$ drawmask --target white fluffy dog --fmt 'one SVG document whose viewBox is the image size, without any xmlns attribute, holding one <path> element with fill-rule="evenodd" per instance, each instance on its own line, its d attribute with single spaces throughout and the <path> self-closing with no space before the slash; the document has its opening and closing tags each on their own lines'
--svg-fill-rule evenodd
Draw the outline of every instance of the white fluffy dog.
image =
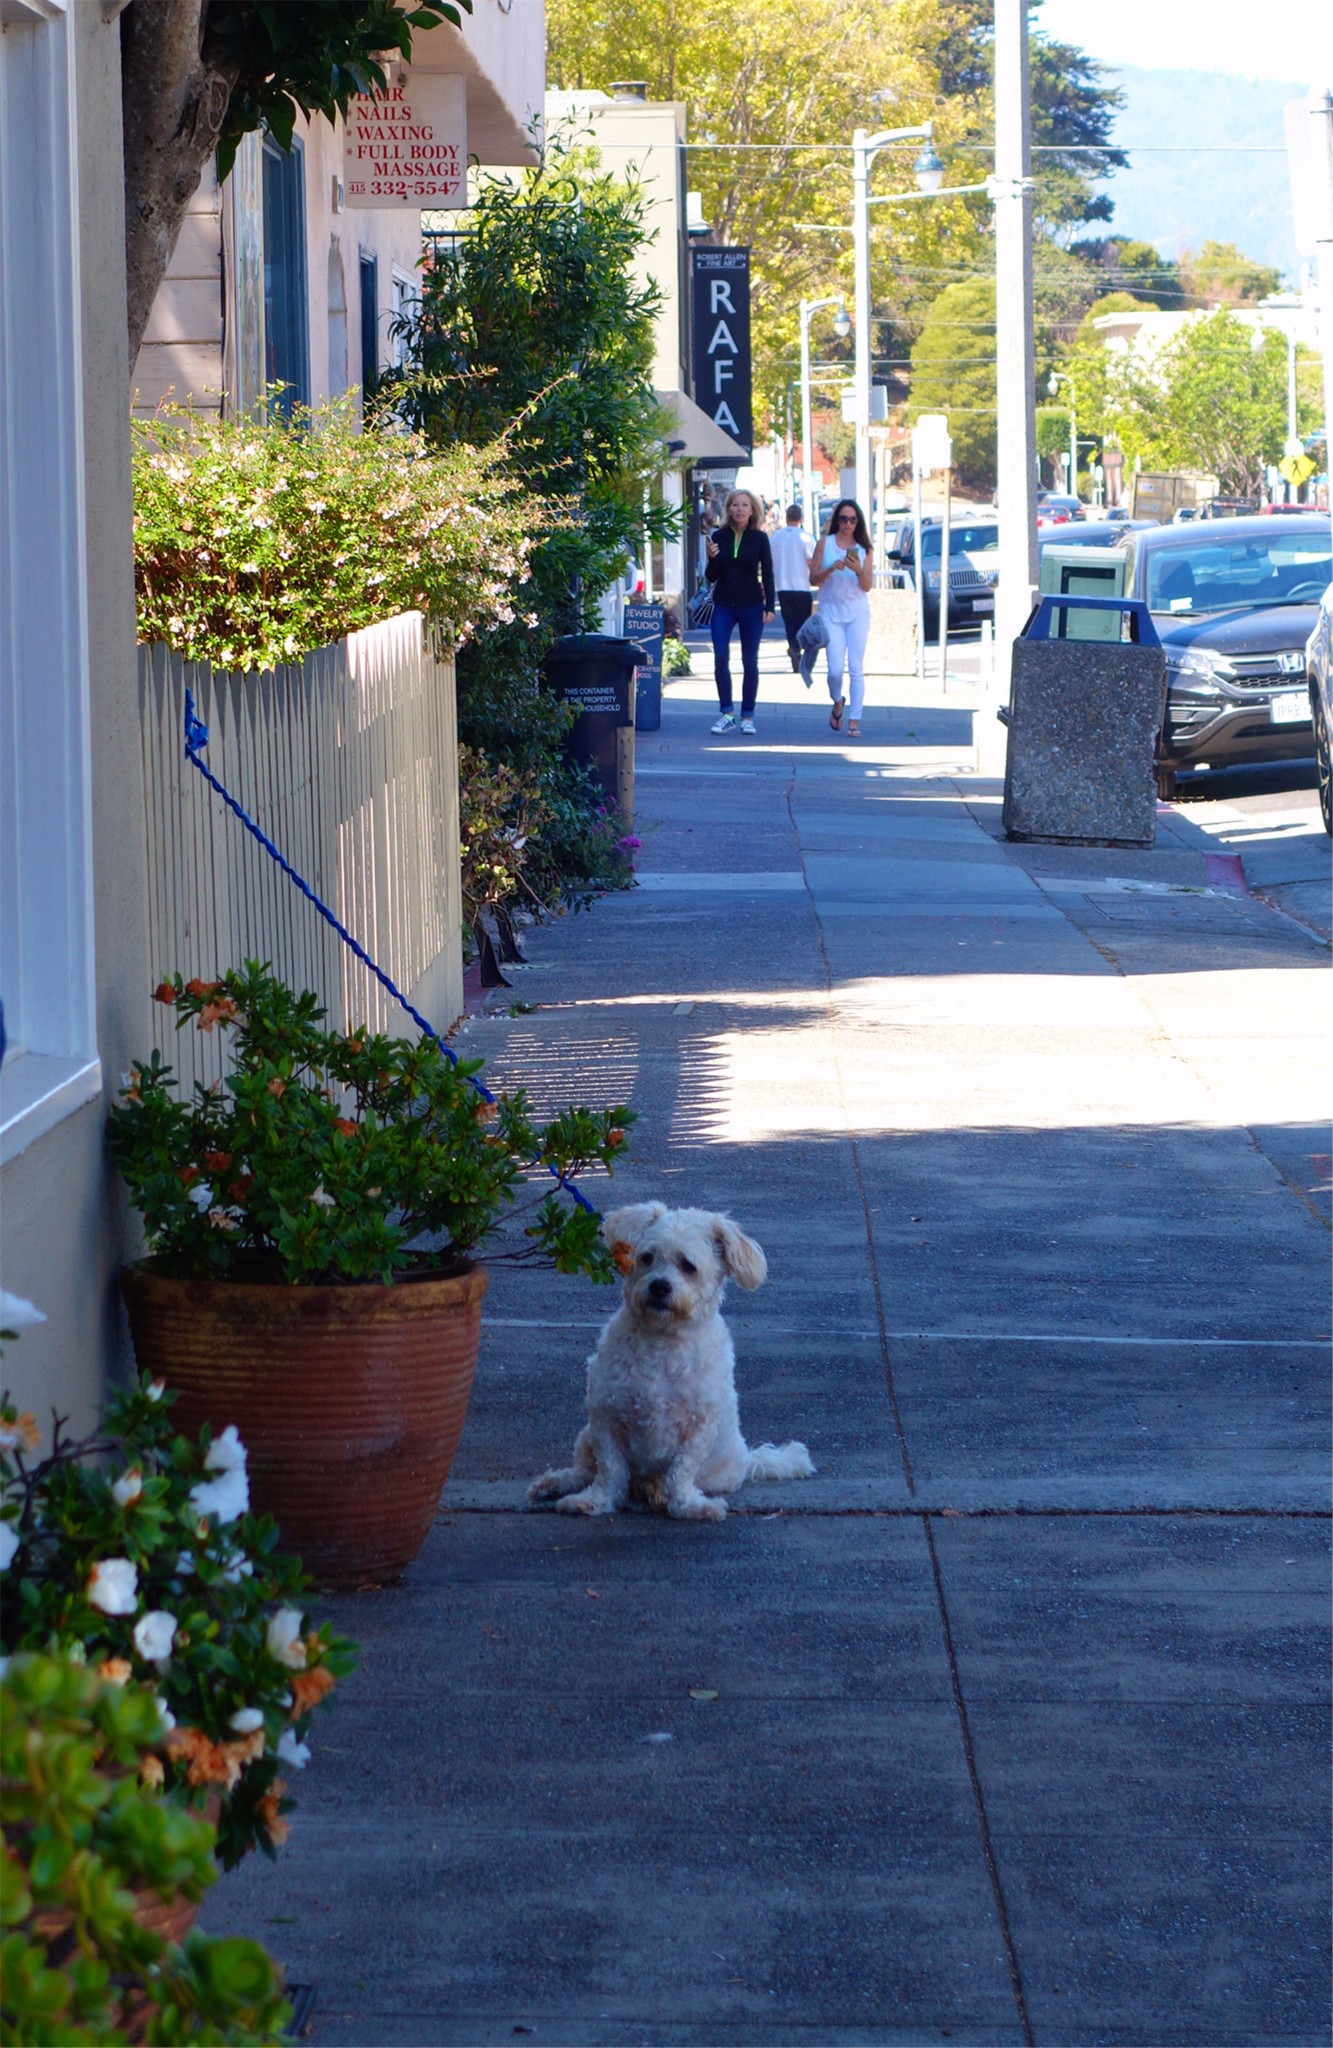
<svg viewBox="0 0 1333 2048">
<path fill-rule="evenodd" d="M 745 1289 L 756 1289 L 767 1275 L 764 1251 L 727 1216 L 651 1202 L 622 1208 L 605 1218 L 601 1229 L 625 1275 L 622 1306 L 605 1327 L 587 1367 L 587 1424 L 576 1441 L 573 1466 L 547 1471 L 528 1489 L 531 1501 L 554 1499 L 562 1512 L 592 1515 L 619 1511 L 631 1493 L 675 1517 L 721 1521 L 727 1512 L 723 1496 L 750 1480 L 808 1477 L 815 1471 L 805 1444 L 747 1446 L 741 1434 L 734 1380 L 734 1349 L 719 1307 L 728 1276 Z"/>
</svg>

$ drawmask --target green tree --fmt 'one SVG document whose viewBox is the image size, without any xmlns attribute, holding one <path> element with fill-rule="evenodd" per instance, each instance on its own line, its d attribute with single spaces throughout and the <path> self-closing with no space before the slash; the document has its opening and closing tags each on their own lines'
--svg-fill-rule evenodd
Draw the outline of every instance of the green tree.
<svg viewBox="0 0 1333 2048">
<path fill-rule="evenodd" d="M 1181 306 L 1183 294 L 1179 264 L 1159 254 L 1152 244 L 1119 234 L 1096 239 L 1081 239 L 1072 245 L 1073 251 L 1101 272 L 1098 283 L 1103 291 L 1171 309 Z"/>
<path fill-rule="evenodd" d="M 911 417 L 915 419 L 923 412 L 945 412 L 949 418 L 956 478 L 963 489 L 988 493 L 996 483 L 996 435 L 995 286 L 989 278 L 947 286 L 931 306 L 912 351 Z"/>
<path fill-rule="evenodd" d="M 1251 329 L 1224 309 L 1191 322 L 1172 344 L 1153 353 L 1104 354 L 1104 391 L 1098 425 L 1103 433 L 1115 432 L 1130 464 L 1137 455 L 1146 469 L 1190 469 L 1217 476 L 1224 492 L 1256 495 L 1264 484 L 1266 467 L 1280 457 L 1286 421 L 1286 346 L 1280 334 L 1268 333 L 1258 354 L 1251 347 Z"/>
<path fill-rule="evenodd" d="M 587 154 L 550 149 L 540 165 L 513 180 L 483 180 L 460 241 L 440 248 L 424 266 L 419 306 L 403 323 L 410 367 L 386 391 L 398 411 L 435 444 L 504 442 L 509 472 L 524 488 L 547 501 L 550 514 L 531 552 L 531 604 L 546 632 L 572 630 L 593 622 L 599 601 L 645 529 L 645 493 L 661 468 L 663 420 L 650 382 L 657 287 L 639 285 L 632 272 L 644 215 L 639 190 L 601 172 Z M 659 506 L 646 517 L 659 538 L 670 529 L 670 514 Z"/>
<path fill-rule="evenodd" d="M 1279 270 L 1248 258 L 1233 244 L 1206 240 L 1198 251 L 1187 250 L 1181 257 L 1180 270 L 1183 291 L 1188 300 L 1199 306 L 1212 307 L 1255 303 L 1279 289 L 1281 278 Z"/>
</svg>

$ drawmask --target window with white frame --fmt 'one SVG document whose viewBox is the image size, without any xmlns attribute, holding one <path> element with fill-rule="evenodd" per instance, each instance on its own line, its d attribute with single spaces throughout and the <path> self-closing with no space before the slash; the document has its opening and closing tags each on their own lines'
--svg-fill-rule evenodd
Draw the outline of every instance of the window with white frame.
<svg viewBox="0 0 1333 2048">
<path fill-rule="evenodd" d="M 0 1164 L 13 1157 L 101 1090 L 95 1031 L 92 915 L 88 649 L 77 167 L 72 120 L 72 32 L 60 0 L 44 0 L 41 10 L 2 0 L 4 27 L 0 40 L 0 379 L 0 988 L 7 1042 L 0 1082 Z"/>
</svg>

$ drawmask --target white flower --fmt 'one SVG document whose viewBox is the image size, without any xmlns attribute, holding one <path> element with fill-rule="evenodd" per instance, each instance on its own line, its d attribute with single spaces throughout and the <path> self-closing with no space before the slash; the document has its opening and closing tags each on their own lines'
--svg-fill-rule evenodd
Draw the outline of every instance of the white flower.
<svg viewBox="0 0 1333 2048">
<path fill-rule="evenodd" d="M 240 1551 L 232 1552 L 226 1567 L 222 1573 L 222 1578 L 225 1583 L 236 1584 L 253 1574 L 253 1562 Z"/>
<path fill-rule="evenodd" d="M 189 1192 L 189 1200 L 202 1212 L 209 1210 L 213 1205 L 213 1191 L 210 1185 L 201 1181 L 192 1187 Z"/>
<path fill-rule="evenodd" d="M 235 1424 L 229 1426 L 211 1444 L 204 1460 L 205 1469 L 225 1472 L 246 1466 L 247 1452 L 239 1437 Z"/>
<path fill-rule="evenodd" d="M 155 1701 L 164 1729 L 168 1732 L 176 1726 L 176 1718 L 162 1697 L 158 1696 Z"/>
<path fill-rule="evenodd" d="M 310 1746 L 299 1740 L 292 1729 L 284 1728 L 278 1742 L 276 1754 L 281 1761 L 297 1769 L 303 1769 L 310 1759 L 311 1751 Z"/>
<path fill-rule="evenodd" d="M 334 1197 L 328 1194 L 321 1183 L 313 1192 L 311 1196 L 312 1203 L 324 1209 L 331 1209 L 337 1206 Z"/>
<path fill-rule="evenodd" d="M 243 1464 L 224 1471 L 216 1480 L 199 1482 L 191 1488 L 189 1497 L 200 1517 L 215 1517 L 220 1524 L 227 1524 L 249 1511 L 248 1475 Z"/>
<path fill-rule="evenodd" d="M 149 1399 L 155 1402 L 160 1401 L 166 1389 L 166 1382 L 160 1378 L 152 1380 L 146 1390 Z"/>
<path fill-rule="evenodd" d="M 31 1302 L 4 1289 L 0 1289 L 0 1328 L 17 1333 L 26 1328 L 34 1326 L 46 1320 L 45 1314 L 34 1306 Z"/>
<path fill-rule="evenodd" d="M 268 1621 L 266 1635 L 267 1648 L 276 1661 L 296 1670 L 304 1668 L 306 1661 L 305 1643 L 301 1640 L 302 1612 L 293 1608 L 285 1607 L 276 1612 Z"/>
<path fill-rule="evenodd" d="M 129 1560 L 122 1557 L 98 1561 L 93 1567 L 88 1583 L 87 1596 L 90 1603 L 109 1616 L 121 1616 L 133 1613 L 137 1600 L 137 1567 Z"/>
<path fill-rule="evenodd" d="M 113 1497 L 118 1505 L 123 1507 L 128 1505 L 139 1497 L 143 1489 L 142 1474 L 138 1468 L 133 1468 L 112 1484 Z"/>
<path fill-rule="evenodd" d="M 134 1646 L 139 1656 L 148 1661 L 162 1660 L 170 1656 L 177 1626 L 175 1617 L 162 1609 L 147 1612 L 136 1624 L 133 1631 Z"/>
<path fill-rule="evenodd" d="M 7 1569 L 19 1547 L 19 1537 L 12 1524 L 7 1521 L 0 1521 L 0 1570 Z"/>
<path fill-rule="evenodd" d="M 247 1707 L 239 1710 L 230 1717 L 229 1727 L 239 1735 L 248 1735 L 263 1727 L 263 1713 L 259 1708 Z"/>
</svg>

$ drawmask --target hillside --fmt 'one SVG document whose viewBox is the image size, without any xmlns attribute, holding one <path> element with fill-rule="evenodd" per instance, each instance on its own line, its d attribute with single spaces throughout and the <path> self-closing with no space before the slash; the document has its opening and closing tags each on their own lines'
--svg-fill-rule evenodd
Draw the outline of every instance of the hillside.
<svg viewBox="0 0 1333 2048">
<path fill-rule="evenodd" d="M 1236 243 L 1248 256 L 1279 266 L 1291 283 L 1298 279 L 1299 263 L 1293 240 L 1283 125 L 1284 103 L 1304 96 L 1304 85 L 1250 80 L 1209 71 L 1158 71 L 1122 67 L 1106 74 L 1125 91 L 1126 104 L 1114 128 L 1116 142 L 1132 150 L 1136 143 L 1198 146 L 1199 154 L 1143 153 L 1111 178 L 1109 189 L 1115 208 L 1112 230 L 1153 242 L 1168 256 L 1209 239 Z M 1224 154 L 1217 145 L 1275 146 L 1277 154 Z"/>
</svg>

